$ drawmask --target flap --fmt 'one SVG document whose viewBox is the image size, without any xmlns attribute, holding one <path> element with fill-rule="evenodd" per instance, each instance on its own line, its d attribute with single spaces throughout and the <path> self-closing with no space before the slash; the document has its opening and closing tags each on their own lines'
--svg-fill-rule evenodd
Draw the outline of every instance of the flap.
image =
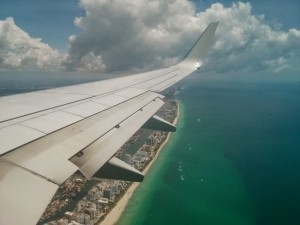
<svg viewBox="0 0 300 225">
<path fill-rule="evenodd" d="M 0 163 L 0 210 L 0 225 L 9 225 L 11 224 L 16 225 L 27 224 L 25 225 L 35 224 L 39 219 L 41 215 L 57 190 L 58 186 L 46 180 L 12 164 L 5 162 L 1 160 Z"/>
</svg>

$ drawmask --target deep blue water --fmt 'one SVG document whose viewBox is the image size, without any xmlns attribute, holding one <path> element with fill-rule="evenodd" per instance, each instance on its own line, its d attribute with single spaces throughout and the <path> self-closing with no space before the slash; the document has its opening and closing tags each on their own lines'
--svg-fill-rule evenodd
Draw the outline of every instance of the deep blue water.
<svg viewBox="0 0 300 225">
<path fill-rule="evenodd" d="M 212 118 L 208 129 L 216 134 L 220 138 L 222 145 L 219 149 L 224 153 L 225 157 L 232 161 L 234 165 L 242 176 L 246 188 L 256 208 L 256 224 L 300 224 L 300 219 L 298 216 L 300 205 L 300 93 L 299 83 L 258 83 L 254 84 L 240 83 L 221 83 L 209 82 L 200 84 L 200 89 L 192 88 L 188 95 L 184 93 L 182 97 L 187 101 L 187 96 L 192 94 L 199 99 L 199 107 L 207 113 L 207 117 Z"/>
<path fill-rule="evenodd" d="M 185 87 L 178 96 L 181 107 L 181 116 L 178 126 L 178 130 L 172 137 L 146 178 L 145 182 L 137 190 L 118 223 L 119 225 L 133 224 L 137 225 L 160 224 L 203 224 L 207 225 L 228 224 L 256 224 L 260 225 L 273 224 L 300 224 L 300 152 L 300 93 L 299 82 L 283 82 L 277 81 L 259 82 L 233 81 L 199 79 L 198 82 L 187 81 Z"/>
</svg>

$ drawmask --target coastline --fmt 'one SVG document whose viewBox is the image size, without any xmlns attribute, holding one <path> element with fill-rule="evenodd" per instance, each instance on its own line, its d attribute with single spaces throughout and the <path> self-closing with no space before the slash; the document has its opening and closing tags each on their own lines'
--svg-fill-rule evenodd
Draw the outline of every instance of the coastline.
<svg viewBox="0 0 300 225">
<path fill-rule="evenodd" d="M 122 197 L 111 210 L 104 219 L 104 220 L 97 224 L 98 225 L 109 225 L 116 224 L 126 207 L 135 190 L 137 189 L 140 184 L 141 183 L 134 182 L 128 189 Z M 153 164 L 159 156 L 161 151 L 165 145 L 169 140 L 170 136 L 172 133 L 168 132 L 167 136 L 163 142 L 160 146 L 151 162 L 147 165 L 143 171 L 144 174 L 147 174 Z M 180 112 L 179 104 L 177 100 L 177 115 L 172 123 L 174 125 L 176 125 L 180 115 L 179 110 Z"/>
</svg>

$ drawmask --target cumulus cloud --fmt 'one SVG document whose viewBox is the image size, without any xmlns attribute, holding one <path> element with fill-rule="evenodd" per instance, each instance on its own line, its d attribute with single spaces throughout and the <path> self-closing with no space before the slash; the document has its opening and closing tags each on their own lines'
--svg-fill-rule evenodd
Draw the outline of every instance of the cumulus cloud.
<svg viewBox="0 0 300 225">
<path fill-rule="evenodd" d="M 289 68 L 296 68 L 295 60 L 300 54 L 300 31 L 295 29 L 291 29 L 287 32 L 281 31 L 268 25 L 264 19 L 263 15 L 258 16 L 252 15 L 250 3 L 236 3 L 229 8 L 225 8 L 220 4 L 214 4 L 204 12 L 197 14 L 197 18 L 202 21 L 217 20 L 222 21 L 217 31 L 217 40 L 207 61 L 205 68 L 209 70 L 214 69 L 219 72 L 238 71 L 259 71 L 267 69 L 276 72 Z"/>
<path fill-rule="evenodd" d="M 103 64 L 107 70 L 122 70 L 130 68 L 153 68 L 153 66 L 162 65 L 173 63 L 180 49 L 187 49 L 179 41 L 183 39 L 188 42 L 192 41 L 196 29 L 189 29 L 188 25 L 193 26 L 193 21 L 194 7 L 191 2 L 180 0 L 168 1 L 125 0 L 121 1 L 97 0 L 81 0 L 80 4 L 86 12 L 85 17 L 76 18 L 75 24 L 84 31 L 76 36 L 71 36 L 70 41 L 69 54 L 64 65 L 69 69 L 82 67 L 82 59 L 87 55 L 101 56 L 99 60 L 94 60 L 98 64 Z"/>
<path fill-rule="evenodd" d="M 33 38 L 27 33 L 15 25 L 14 19 L 10 18 L 0 22 L 0 70 L 18 69 L 41 70 L 54 70 L 61 69 L 81 71 L 99 71 L 144 70 L 153 69 L 159 67 L 172 65 L 182 58 L 210 22 L 220 21 L 216 34 L 216 41 L 201 69 L 208 71 L 216 71 L 222 73 L 234 71 L 252 71 L 271 70 L 276 73 L 285 70 L 299 70 L 300 50 L 300 30 L 294 29 L 283 31 L 268 24 L 265 20 L 263 15 L 253 15 L 250 3 L 236 3 L 229 7 L 225 7 L 219 3 L 212 4 L 209 8 L 201 12 L 197 12 L 193 1 L 183 0 L 81 0 L 78 2 L 85 12 L 84 16 L 76 18 L 74 22 L 82 31 L 78 34 L 69 37 L 68 53 L 63 55 L 37 38 Z"/>
<path fill-rule="evenodd" d="M 17 26 L 12 18 L 8 18 L 5 20 L 0 22 L 0 69 L 3 70 L 21 69 L 36 70 L 55 70 L 60 67 L 61 60 L 61 56 L 58 51 L 53 49 L 46 44 L 42 43 L 41 39 L 33 38 L 28 34 Z"/>
<path fill-rule="evenodd" d="M 191 1 L 183 0 L 113 0 L 80 0 L 80 5 L 85 11 L 87 15 L 75 19 L 75 24 L 82 29 L 81 33 L 69 38 L 69 51 L 63 62 L 66 69 L 73 70 L 105 70 L 109 71 L 133 69 L 150 69 L 161 66 L 168 66 L 180 59 L 210 22 L 221 21 L 216 36 L 216 42 L 203 69 L 208 70 L 214 70 L 219 72 L 238 71 L 255 71 L 267 69 L 278 71 L 293 67 L 296 61 L 291 59 L 299 57 L 300 31 L 295 29 L 284 32 L 272 27 L 266 23 L 263 16 L 252 15 L 250 3 L 237 3 L 227 8 L 218 3 L 212 5 L 206 11 L 195 13 L 196 8 Z"/>
</svg>

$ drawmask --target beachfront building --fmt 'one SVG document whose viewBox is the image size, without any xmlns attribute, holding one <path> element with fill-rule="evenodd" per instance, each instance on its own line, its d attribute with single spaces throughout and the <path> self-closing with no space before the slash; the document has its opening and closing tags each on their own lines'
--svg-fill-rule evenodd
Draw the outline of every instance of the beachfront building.
<svg viewBox="0 0 300 225">
<path fill-rule="evenodd" d="M 152 151 L 152 149 L 151 145 L 144 144 L 143 147 L 143 151 L 148 152 Z"/>
<path fill-rule="evenodd" d="M 64 218 L 60 219 L 57 221 L 57 225 L 68 225 L 68 220 L 66 219 L 62 219 Z"/>
<path fill-rule="evenodd" d="M 74 219 L 74 213 L 72 212 L 66 212 L 64 215 L 65 219 L 69 220 L 67 221 L 70 222 Z"/>
<path fill-rule="evenodd" d="M 103 198 L 107 198 L 109 201 L 111 199 L 112 193 L 111 189 L 107 189 L 103 191 Z"/>
<path fill-rule="evenodd" d="M 88 215 L 84 213 L 78 213 L 77 215 L 76 213 L 75 220 L 76 222 L 83 225 L 90 225 L 91 220 L 90 215 Z"/>
<path fill-rule="evenodd" d="M 103 204 L 108 204 L 109 202 L 110 201 L 106 198 L 100 198 L 98 201 L 98 202 L 100 205 Z"/>
<path fill-rule="evenodd" d="M 88 193 L 87 196 L 86 196 L 88 200 L 93 202 L 97 201 L 100 197 L 100 193 L 98 189 L 96 187 L 92 188 Z"/>
</svg>

